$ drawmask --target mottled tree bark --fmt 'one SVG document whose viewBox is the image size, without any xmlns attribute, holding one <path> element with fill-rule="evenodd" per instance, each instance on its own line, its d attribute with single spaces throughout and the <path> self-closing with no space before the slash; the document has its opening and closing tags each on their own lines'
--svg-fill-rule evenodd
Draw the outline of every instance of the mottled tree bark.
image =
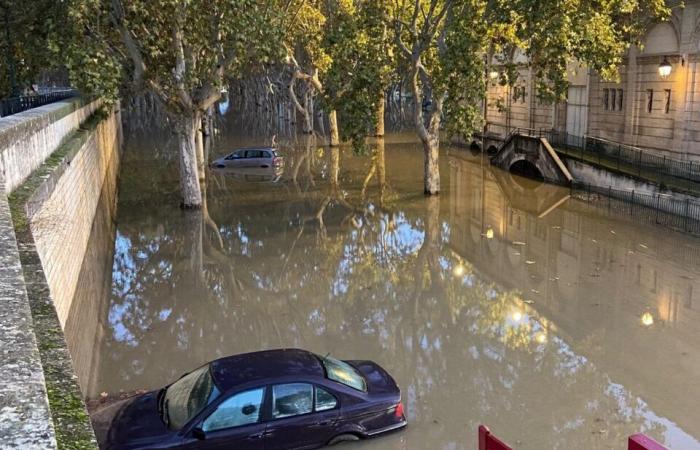
<svg viewBox="0 0 700 450">
<path fill-rule="evenodd" d="M 385 99 L 383 92 L 377 104 L 376 115 L 376 120 L 375 137 L 383 137 L 385 134 L 385 122 L 384 118 L 385 114 Z"/>
<path fill-rule="evenodd" d="M 186 209 L 201 209 L 202 197 L 198 166 L 197 137 L 198 131 L 201 125 L 201 116 L 197 113 L 182 118 L 179 133 L 179 151 L 180 183 L 182 195 L 182 202 L 181 206 Z"/>
<path fill-rule="evenodd" d="M 440 191 L 439 154 L 439 133 L 442 108 L 442 98 L 434 97 L 428 127 L 425 123 L 422 109 L 423 93 L 419 78 L 421 67 L 420 59 L 418 58 L 413 62 L 412 77 L 412 81 L 411 85 L 414 99 L 414 121 L 417 132 L 423 145 L 424 153 L 424 191 L 425 195 L 437 195 Z"/>
<path fill-rule="evenodd" d="M 332 110 L 329 114 L 329 142 L 330 146 L 334 147 L 340 145 L 339 132 L 338 127 L 337 114 L 335 110 Z"/>
</svg>

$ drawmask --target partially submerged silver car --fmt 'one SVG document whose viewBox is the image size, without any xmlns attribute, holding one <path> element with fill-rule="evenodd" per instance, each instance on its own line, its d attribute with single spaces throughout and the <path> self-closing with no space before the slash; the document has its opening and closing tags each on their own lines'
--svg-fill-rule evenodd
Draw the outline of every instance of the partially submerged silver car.
<svg viewBox="0 0 700 450">
<path fill-rule="evenodd" d="M 259 148 L 246 148 L 237 150 L 223 157 L 216 159 L 211 165 L 216 168 L 239 167 L 252 167 L 265 168 L 282 166 L 282 159 L 275 148 L 268 147 L 263 147 Z"/>
</svg>

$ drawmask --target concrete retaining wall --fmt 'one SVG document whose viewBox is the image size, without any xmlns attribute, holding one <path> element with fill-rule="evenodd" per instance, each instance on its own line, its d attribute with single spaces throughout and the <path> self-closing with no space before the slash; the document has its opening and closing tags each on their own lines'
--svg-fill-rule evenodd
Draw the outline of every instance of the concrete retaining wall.
<svg viewBox="0 0 700 450">
<path fill-rule="evenodd" d="M 0 175 L 5 179 L 5 191 L 9 193 L 19 186 L 30 174 L 40 166 L 53 151 L 57 149 L 62 141 L 79 127 L 87 118 L 91 116 L 100 105 L 100 101 L 87 102 L 80 98 L 74 98 L 33 109 L 14 115 L 2 118 L 0 122 Z"/>
</svg>

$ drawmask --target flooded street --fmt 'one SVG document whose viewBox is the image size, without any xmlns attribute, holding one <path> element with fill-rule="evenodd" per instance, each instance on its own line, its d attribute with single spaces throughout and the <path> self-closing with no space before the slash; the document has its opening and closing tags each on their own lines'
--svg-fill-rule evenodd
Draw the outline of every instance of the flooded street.
<svg viewBox="0 0 700 450">
<path fill-rule="evenodd" d="M 175 152 L 167 163 L 161 157 L 169 149 L 156 135 L 130 139 L 125 149 L 116 218 L 96 222 L 77 294 L 84 317 L 69 317 L 66 333 L 84 394 L 93 400 L 102 394 L 160 387 L 207 361 L 231 354 L 281 347 L 299 347 L 344 359 L 372 359 L 387 369 L 401 386 L 409 423 L 405 432 L 347 447 L 368 450 L 476 449 L 478 424 L 487 424 L 495 434 L 518 449 L 623 449 L 628 435 L 642 431 L 675 450 L 700 448 L 700 240 L 659 227 L 637 223 L 605 207 L 595 208 L 569 197 L 568 189 L 536 184 L 494 169 L 466 149 L 444 148 L 441 157 L 442 191 L 438 198 L 423 197 L 422 152 L 412 134 L 393 134 L 365 155 L 355 155 L 350 148 L 332 149 L 300 136 L 295 144 L 279 139 L 284 170 L 213 170 L 208 178 L 206 208 L 200 212 L 181 212 Z M 213 155 L 265 140 L 225 135 L 214 144 Z"/>
</svg>

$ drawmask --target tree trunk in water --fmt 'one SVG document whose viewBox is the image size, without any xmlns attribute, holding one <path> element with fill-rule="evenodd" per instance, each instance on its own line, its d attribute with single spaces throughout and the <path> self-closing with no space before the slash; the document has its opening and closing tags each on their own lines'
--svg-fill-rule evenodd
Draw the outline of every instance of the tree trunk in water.
<svg viewBox="0 0 700 450">
<path fill-rule="evenodd" d="M 339 146 L 340 143 L 338 126 L 337 119 L 337 114 L 335 110 L 332 110 L 329 114 L 329 119 L 330 145 L 331 147 Z"/>
<path fill-rule="evenodd" d="M 379 199 L 380 206 L 384 207 L 384 196 L 386 188 L 386 178 L 385 155 L 385 140 L 382 138 L 378 138 L 376 144 L 376 155 L 377 179 L 378 183 L 380 200 Z"/>
<path fill-rule="evenodd" d="M 419 79 L 420 72 L 419 69 L 421 63 L 420 59 L 416 59 L 413 64 L 411 85 L 414 101 L 414 124 L 424 149 L 424 191 L 425 195 L 438 195 L 440 190 L 439 157 L 439 137 L 440 121 L 442 110 L 442 99 L 435 98 L 430 117 L 430 123 L 426 126 L 422 110 L 423 92 Z"/>
<path fill-rule="evenodd" d="M 202 199 L 198 165 L 197 137 L 196 136 L 201 125 L 201 117 L 197 114 L 183 118 L 179 135 L 179 148 L 180 183 L 182 198 L 181 207 L 185 209 L 197 209 L 201 208 Z"/>
<path fill-rule="evenodd" d="M 331 155 L 331 163 L 330 178 L 331 184 L 334 189 L 337 189 L 339 184 L 340 157 L 339 149 L 337 147 L 330 149 Z"/>
<path fill-rule="evenodd" d="M 197 120 L 198 125 L 195 131 L 195 139 L 197 160 L 197 164 L 198 174 L 200 182 L 205 179 L 205 168 L 206 164 L 204 148 L 204 141 L 203 124 L 201 119 Z"/>
<path fill-rule="evenodd" d="M 377 104 L 376 115 L 376 120 L 377 122 L 375 132 L 375 137 L 383 137 L 385 134 L 385 123 L 384 119 L 385 113 L 385 100 L 383 92 Z"/>
<path fill-rule="evenodd" d="M 427 140 L 423 141 L 424 155 L 424 191 L 425 195 L 435 195 L 439 194 L 440 188 L 439 159 L 439 139 L 436 137 L 431 135 Z"/>
</svg>

